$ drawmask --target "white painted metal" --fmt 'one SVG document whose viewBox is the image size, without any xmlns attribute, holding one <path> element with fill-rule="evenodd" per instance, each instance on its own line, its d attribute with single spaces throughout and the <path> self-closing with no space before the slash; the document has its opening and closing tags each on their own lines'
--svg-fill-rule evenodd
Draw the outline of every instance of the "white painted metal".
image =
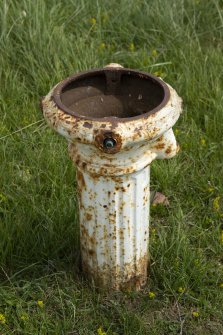
<svg viewBox="0 0 223 335">
<path fill-rule="evenodd" d="M 164 106 L 153 114 L 124 122 L 120 119 L 115 125 L 109 120 L 86 120 L 86 118 L 77 118 L 64 112 L 54 102 L 52 98 L 53 90 L 43 99 L 43 113 L 50 126 L 69 140 L 69 153 L 77 169 L 77 177 L 79 194 L 81 245 L 81 249 L 83 269 L 88 276 L 96 285 L 117 290 L 121 289 L 126 290 L 130 289 L 138 290 L 146 284 L 148 259 L 149 223 L 149 214 L 150 194 L 149 188 L 150 164 L 155 159 L 172 158 L 179 150 L 172 128 L 181 113 L 181 100 L 173 88 L 168 85 L 170 94 L 169 99 Z M 95 136 L 99 130 L 112 132 L 121 138 L 121 149 L 113 154 L 108 154 L 99 148 Z M 119 67 L 113 63 L 112 67 Z"/>
<path fill-rule="evenodd" d="M 87 173 L 82 174 L 83 181 L 79 183 L 80 197 L 80 215 L 81 247 L 82 261 L 85 272 L 89 273 L 98 285 L 115 289 L 139 289 L 145 284 L 147 275 L 148 240 L 149 238 L 149 181 L 150 167 L 148 166 L 141 170 L 130 174 L 112 178 L 100 176 L 96 178 Z"/>
</svg>

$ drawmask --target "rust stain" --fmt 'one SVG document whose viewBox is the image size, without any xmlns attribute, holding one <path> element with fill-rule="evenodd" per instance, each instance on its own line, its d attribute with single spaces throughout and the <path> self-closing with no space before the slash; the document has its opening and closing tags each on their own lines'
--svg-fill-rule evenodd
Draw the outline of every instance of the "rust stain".
<svg viewBox="0 0 223 335">
<path fill-rule="evenodd" d="M 170 154 L 172 150 L 172 147 L 170 146 L 169 145 L 165 151 L 166 154 Z"/>
<path fill-rule="evenodd" d="M 92 220 L 92 216 L 93 217 L 91 213 L 86 213 L 86 220 L 88 221 Z"/>
<path fill-rule="evenodd" d="M 159 150 L 165 148 L 165 144 L 163 143 L 158 143 L 155 147 L 155 149 Z"/>
<path fill-rule="evenodd" d="M 162 142 L 164 140 L 164 136 L 162 134 L 157 140 L 157 142 Z"/>
<path fill-rule="evenodd" d="M 122 145 L 122 139 L 120 135 L 116 133 L 112 132 L 105 131 L 103 130 L 98 130 L 100 131 L 95 131 L 95 145 L 102 151 L 106 153 L 111 154 L 117 153 L 121 149 Z M 106 148 L 104 145 L 104 141 L 107 139 L 111 139 L 115 141 L 115 143 L 114 147 Z"/>
<path fill-rule="evenodd" d="M 86 185 L 83 174 L 81 172 L 78 168 L 77 170 L 77 179 L 78 185 L 80 188 L 80 189 L 84 188 L 82 189 L 86 188 Z"/>
<path fill-rule="evenodd" d="M 92 123 L 88 122 L 84 122 L 83 125 L 83 127 L 90 129 L 93 127 Z"/>
<path fill-rule="evenodd" d="M 82 258 L 82 269 L 86 277 L 94 281 L 95 286 L 99 289 L 103 287 L 109 289 L 126 292 L 131 291 L 138 291 L 142 289 L 146 284 L 147 278 L 148 258 L 147 254 L 139 259 L 132 263 L 124 263 L 124 270 L 119 266 L 109 266 L 109 264 L 105 264 L 99 267 L 93 268 L 85 258 Z M 93 252 L 90 256 L 94 256 Z M 125 249 L 122 249 L 123 254 Z M 83 255 L 87 257 L 86 253 Z M 136 274 L 134 268 L 137 272 L 137 276 Z"/>
</svg>

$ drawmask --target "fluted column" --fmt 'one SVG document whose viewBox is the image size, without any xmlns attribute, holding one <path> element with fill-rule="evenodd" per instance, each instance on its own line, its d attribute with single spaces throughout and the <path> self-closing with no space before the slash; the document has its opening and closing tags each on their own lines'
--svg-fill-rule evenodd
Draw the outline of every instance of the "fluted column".
<svg viewBox="0 0 223 335">
<path fill-rule="evenodd" d="M 89 274 L 94 280 L 97 286 L 110 287 L 117 290 L 122 289 L 126 290 L 131 289 L 138 290 L 145 284 L 147 275 L 149 227 L 149 187 L 150 167 L 148 166 L 141 170 L 130 174 L 119 176 L 106 176 L 92 175 L 78 169 L 77 175 L 79 195 L 80 219 L 80 234 L 82 262 L 84 272 Z"/>
</svg>

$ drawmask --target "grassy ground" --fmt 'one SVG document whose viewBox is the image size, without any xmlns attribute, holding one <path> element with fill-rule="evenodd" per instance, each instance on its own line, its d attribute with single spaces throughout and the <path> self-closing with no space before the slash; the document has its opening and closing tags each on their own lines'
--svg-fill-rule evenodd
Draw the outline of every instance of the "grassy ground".
<svg viewBox="0 0 223 335">
<path fill-rule="evenodd" d="M 223 232 L 221 223 L 222 213 L 223 184 L 222 133 L 223 115 L 222 111 L 223 73 L 222 67 L 223 3 L 219 0 L 130 0 L 80 1 L 66 0 L 60 1 L 2 0 L 0 12 L 0 116 L 0 335 L 20 334 L 127 335 L 155 334 L 223 335 Z M 162 192 L 170 199 L 170 206 L 166 208 L 161 206 L 152 207 L 150 251 L 151 258 L 149 284 L 142 293 L 98 293 L 82 277 L 78 270 L 79 256 L 75 172 L 67 153 L 67 142 L 45 126 L 39 107 L 39 97 L 46 94 L 54 84 L 76 71 L 103 66 L 111 61 L 120 63 L 125 66 L 151 72 L 162 77 L 176 89 L 184 101 L 184 113 L 174 129 L 182 150 L 177 157 L 169 161 L 155 161 L 152 166 L 152 188 Z"/>
</svg>

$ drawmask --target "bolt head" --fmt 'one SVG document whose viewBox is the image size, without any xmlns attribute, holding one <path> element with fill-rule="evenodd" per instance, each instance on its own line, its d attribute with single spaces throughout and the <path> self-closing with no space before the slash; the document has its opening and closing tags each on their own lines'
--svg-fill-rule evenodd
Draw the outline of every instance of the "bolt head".
<svg viewBox="0 0 223 335">
<path fill-rule="evenodd" d="M 103 142 L 103 144 L 104 148 L 108 149 L 113 148 L 116 146 L 116 140 L 112 138 L 105 138 Z"/>
</svg>

